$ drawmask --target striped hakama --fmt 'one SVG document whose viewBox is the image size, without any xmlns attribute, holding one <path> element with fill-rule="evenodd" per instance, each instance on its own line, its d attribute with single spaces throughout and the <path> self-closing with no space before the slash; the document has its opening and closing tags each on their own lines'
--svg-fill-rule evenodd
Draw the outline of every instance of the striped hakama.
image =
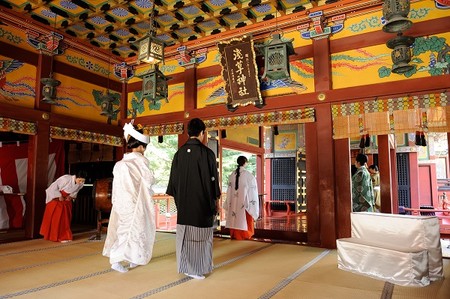
<svg viewBox="0 0 450 299">
<path fill-rule="evenodd" d="M 176 255 L 177 259 L 178 273 L 183 273 L 201 275 L 212 272 L 213 266 L 212 256 L 213 234 L 213 227 L 197 227 L 186 225 L 177 224 L 176 235 Z"/>
</svg>

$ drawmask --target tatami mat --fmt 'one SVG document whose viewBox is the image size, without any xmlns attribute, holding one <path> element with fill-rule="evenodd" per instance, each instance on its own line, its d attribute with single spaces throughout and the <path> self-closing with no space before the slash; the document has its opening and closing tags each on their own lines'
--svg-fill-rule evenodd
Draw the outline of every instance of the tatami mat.
<svg viewBox="0 0 450 299">
<path fill-rule="evenodd" d="M 90 234 L 76 235 L 73 242 L 64 244 L 38 240 L 11 243 L 0 245 L 0 298 L 65 298 L 69 299 L 110 298 L 218 298 L 345 298 L 381 298 L 385 282 L 337 269 L 336 251 L 306 246 L 249 241 L 238 241 L 222 238 L 214 238 L 214 271 L 204 280 L 194 280 L 176 272 L 175 243 L 175 233 L 157 233 L 152 260 L 148 265 L 135 268 L 126 273 L 121 273 L 111 270 L 108 259 L 101 255 L 104 241 L 89 241 Z M 413 288 L 394 286 L 391 298 L 450 298 L 450 280 L 445 279 L 423 288 Z M 450 277 L 450 260 L 444 259 L 446 277 Z"/>
</svg>

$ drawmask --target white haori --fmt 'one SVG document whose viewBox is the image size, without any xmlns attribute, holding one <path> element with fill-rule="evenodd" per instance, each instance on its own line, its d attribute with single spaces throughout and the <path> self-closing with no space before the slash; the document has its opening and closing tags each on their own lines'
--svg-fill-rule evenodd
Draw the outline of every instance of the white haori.
<svg viewBox="0 0 450 299">
<path fill-rule="evenodd" d="M 46 203 L 48 203 L 55 198 L 60 198 L 62 190 L 67 193 L 71 197 L 76 199 L 78 191 L 82 189 L 85 183 L 77 184 L 75 180 L 77 176 L 73 175 L 63 175 L 50 185 L 46 190 Z"/>
<path fill-rule="evenodd" d="M 256 178 L 247 170 L 241 167 L 240 169 L 239 186 L 238 190 L 235 190 L 236 175 L 236 171 L 233 171 L 229 178 L 226 200 L 223 204 L 223 208 L 227 211 L 226 218 L 226 227 L 229 228 L 243 230 L 248 230 L 245 211 L 247 211 L 255 221 L 259 216 L 259 205 L 258 192 Z"/>
</svg>

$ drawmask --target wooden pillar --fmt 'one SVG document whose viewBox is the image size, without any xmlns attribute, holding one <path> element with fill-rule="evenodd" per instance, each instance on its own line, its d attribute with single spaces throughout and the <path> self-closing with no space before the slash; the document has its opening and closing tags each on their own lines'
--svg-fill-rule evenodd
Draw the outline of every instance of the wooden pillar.
<svg viewBox="0 0 450 299">
<path fill-rule="evenodd" d="M 351 223 L 349 215 L 352 211 L 351 171 L 350 141 L 347 137 L 346 139 L 340 139 L 334 140 L 335 157 L 336 183 L 336 196 L 337 238 L 351 237 Z"/>
<path fill-rule="evenodd" d="M 27 210 L 26 208 L 25 236 L 28 238 L 36 238 L 40 236 L 39 232 L 46 204 L 45 201 L 46 195 L 45 190 L 50 182 L 48 182 L 48 159 L 49 145 L 50 125 L 49 121 L 44 120 L 37 122 L 38 128 L 38 134 L 29 136 L 28 154 L 27 187 L 26 202 Z"/>
<path fill-rule="evenodd" d="M 308 243 L 312 245 L 317 245 L 328 248 L 335 248 L 336 232 L 336 214 L 335 208 L 336 204 L 335 193 L 335 172 L 334 151 L 332 135 L 332 129 L 331 108 L 330 104 L 316 105 L 316 122 L 305 124 L 307 164 L 307 178 L 306 182 L 307 188 Z M 328 142 L 328 146 L 323 144 Z M 319 140 L 321 145 L 319 147 Z"/>
<path fill-rule="evenodd" d="M 419 177 L 418 153 L 419 152 L 412 152 L 408 154 L 409 158 L 409 172 L 410 198 L 410 202 L 411 206 L 409 207 L 419 207 L 420 182 Z"/>
<path fill-rule="evenodd" d="M 381 207 L 381 213 L 392 213 L 393 200 L 392 193 L 392 168 L 391 155 L 388 135 L 378 135 L 378 160 L 380 176 Z"/>
<path fill-rule="evenodd" d="M 320 229 L 320 217 L 319 184 L 319 158 L 318 147 L 317 122 L 305 124 L 305 139 L 306 165 L 306 171 L 307 175 L 306 182 L 307 218 L 307 234 L 308 244 L 314 246 L 319 246 L 321 242 Z"/>
<path fill-rule="evenodd" d="M 190 118 L 190 113 L 196 109 L 197 105 L 197 70 L 195 66 L 190 68 L 186 68 L 184 75 L 185 78 L 184 83 L 184 96 L 185 94 L 184 103 L 185 118 L 184 125 L 184 134 L 178 134 L 178 145 L 180 146 L 184 144 L 188 139 L 187 125 L 188 125 Z M 204 141 L 206 143 L 206 137 Z"/>
<path fill-rule="evenodd" d="M 314 58 L 314 77 L 315 91 L 317 92 L 330 90 L 332 86 L 331 75 L 331 71 L 330 50 L 329 41 L 326 37 L 325 39 L 314 40 L 313 44 Z"/>
<path fill-rule="evenodd" d="M 327 104 L 317 106 L 316 110 L 317 132 L 317 138 L 320 142 L 320 146 L 317 147 L 318 157 L 318 169 L 315 170 L 319 172 L 319 193 L 320 215 L 320 224 L 321 246 L 328 248 L 335 248 L 336 232 L 336 213 L 335 209 L 336 205 L 335 178 L 335 170 L 334 151 L 332 135 L 332 124 L 331 105 Z M 323 146 L 323 143 L 328 143 L 330 146 Z"/>
<path fill-rule="evenodd" d="M 447 133 L 447 150 L 448 150 L 446 158 L 446 167 L 445 165 L 446 173 L 446 177 L 447 179 L 450 175 L 450 167 L 449 163 L 450 155 L 450 133 Z"/>
<path fill-rule="evenodd" d="M 327 103 L 315 105 L 315 114 L 316 122 L 305 124 L 305 132 L 306 140 L 305 144 L 307 159 L 306 167 L 307 177 L 306 183 L 307 191 L 307 199 L 308 243 L 312 245 L 317 245 L 328 248 L 336 248 L 336 221 L 335 174 L 334 151 L 332 135 L 332 124 L 331 105 Z M 313 40 L 314 62 L 314 70 L 315 92 L 325 92 L 331 89 L 331 73 L 330 50 L 329 39 Z"/>
<path fill-rule="evenodd" d="M 395 147 L 391 147 L 390 150 L 391 170 L 391 199 L 392 197 L 391 206 L 391 212 L 397 215 L 399 211 L 398 206 L 398 182 L 397 169 L 397 165 L 396 152 Z"/>
<path fill-rule="evenodd" d="M 121 98 L 120 103 L 120 120 L 127 119 L 128 117 L 128 85 L 126 81 L 122 82 Z"/>
<path fill-rule="evenodd" d="M 125 122 L 125 121 L 128 117 L 128 85 L 126 81 L 125 80 L 122 84 L 121 88 L 122 88 L 121 92 L 120 109 L 119 126 L 124 126 Z M 126 149 L 126 143 L 127 142 L 123 141 L 123 145 L 120 147 L 115 147 L 115 158 L 114 156 L 115 161 L 118 161 L 122 159 L 124 154 L 127 150 Z"/>
<path fill-rule="evenodd" d="M 27 207 L 25 217 L 25 237 L 30 238 L 36 238 L 40 236 L 39 232 L 45 208 L 45 190 L 50 182 L 48 182 L 48 163 L 50 132 L 50 116 L 51 105 L 45 103 L 41 101 L 42 97 L 42 90 L 43 84 L 40 82 L 41 78 L 48 77 L 51 71 L 51 57 L 40 54 L 38 60 L 38 64 L 36 76 L 35 109 L 42 111 L 42 120 L 36 122 L 37 126 L 37 134 L 29 136 L 28 153 L 27 184 L 26 205 Z"/>
<path fill-rule="evenodd" d="M 264 154 L 257 154 L 256 157 L 256 176 L 258 188 L 258 192 L 259 194 L 263 194 L 265 189 L 264 186 L 265 167 L 264 158 Z M 261 125 L 259 128 L 259 138 L 260 142 L 259 143 L 259 147 L 264 150 L 264 129 Z"/>
</svg>

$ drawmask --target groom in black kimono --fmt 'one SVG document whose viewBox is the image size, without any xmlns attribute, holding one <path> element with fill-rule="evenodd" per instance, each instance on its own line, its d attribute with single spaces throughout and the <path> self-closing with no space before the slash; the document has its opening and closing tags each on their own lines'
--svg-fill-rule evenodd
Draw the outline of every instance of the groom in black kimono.
<svg viewBox="0 0 450 299">
<path fill-rule="evenodd" d="M 205 136 L 206 126 L 202 120 L 195 118 L 188 123 L 188 131 L 189 139 L 176 153 L 172 162 L 170 177 L 166 193 L 174 197 L 177 209 L 176 251 L 178 272 L 186 275 L 195 279 L 205 279 L 204 274 L 211 272 L 213 267 L 212 258 L 213 228 L 214 221 L 217 211 L 217 201 L 221 194 L 219 185 L 216 158 L 214 152 L 202 143 Z"/>
</svg>

